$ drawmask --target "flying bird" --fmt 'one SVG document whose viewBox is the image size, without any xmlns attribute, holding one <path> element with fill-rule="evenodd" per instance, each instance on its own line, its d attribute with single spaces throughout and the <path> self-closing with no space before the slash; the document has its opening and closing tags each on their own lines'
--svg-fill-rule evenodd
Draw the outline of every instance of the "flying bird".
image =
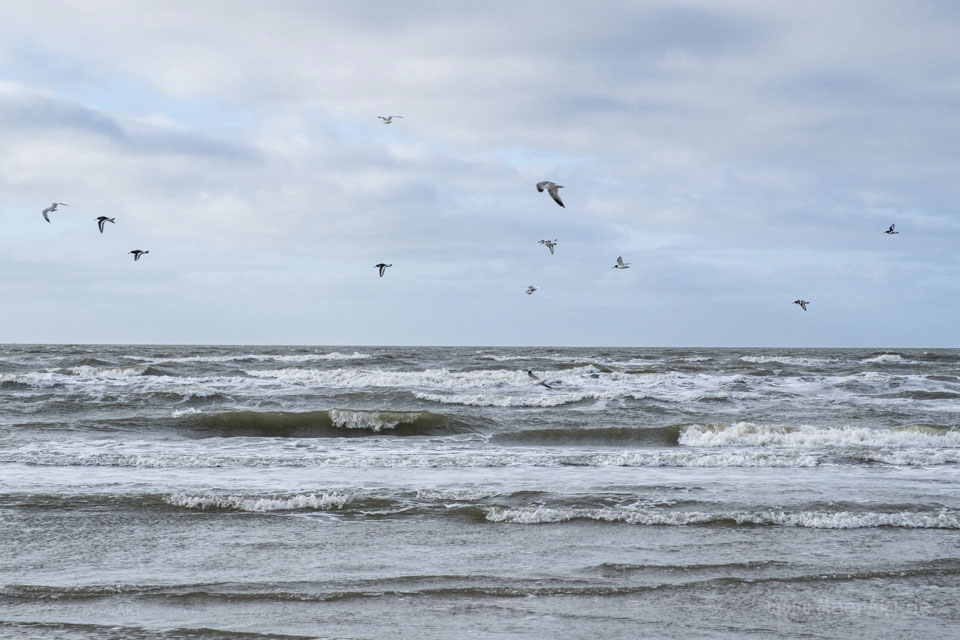
<svg viewBox="0 0 960 640">
<path fill-rule="evenodd" d="M 558 189 L 563 188 L 563 185 L 558 185 L 549 181 L 543 181 L 536 184 L 538 192 L 542 193 L 545 189 L 555 202 L 560 206 L 565 208 L 565 207 L 558 194 Z"/>
<path fill-rule="evenodd" d="M 105 222 L 115 223 L 115 218 L 109 218 L 105 216 L 100 216 L 96 218 L 101 235 L 103 233 L 104 229 Z"/>
<path fill-rule="evenodd" d="M 531 285 L 527 287 L 526 292 L 527 295 L 531 295 L 539 288 L 535 285 Z"/>
<path fill-rule="evenodd" d="M 58 205 L 69 206 L 67 203 L 63 203 L 53 202 L 51 205 L 42 211 L 42 214 L 45 220 L 49 223 L 50 221 L 48 214 L 57 211 Z"/>
<path fill-rule="evenodd" d="M 548 389 L 552 389 L 552 387 L 544 380 L 535 375 L 532 370 L 528 370 L 528 376 L 533 380 L 533 384 L 544 386 Z"/>
<path fill-rule="evenodd" d="M 805 312 L 807 309 L 807 304 L 811 304 L 809 303 L 811 302 L 800 299 L 793 301 L 793 304 L 798 304 Z"/>
<path fill-rule="evenodd" d="M 379 269 L 379 276 L 382 278 L 384 275 L 386 268 L 394 266 L 392 264 L 379 263 L 373 267 Z"/>
<path fill-rule="evenodd" d="M 554 253 L 554 248 L 558 242 L 556 239 L 552 241 L 548 240 L 540 240 L 539 243 L 545 245 L 549 250 L 552 256 Z"/>
<path fill-rule="evenodd" d="M 388 116 L 386 117 L 382 116 L 378 116 L 383 122 L 383 124 L 391 124 L 394 118 L 403 118 L 403 116 L 402 116 L 396 115 L 398 116 Z"/>
<path fill-rule="evenodd" d="M 612 268 L 621 269 L 625 269 L 629 268 L 630 263 L 624 263 L 622 259 L 622 257 L 618 257 L 617 260 L 617 264 L 612 267 Z"/>
<path fill-rule="evenodd" d="M 129 253 L 134 254 L 134 260 L 137 261 L 141 258 L 142 255 L 149 253 L 149 251 L 137 250 L 133 250 L 127 253 Z"/>
<path fill-rule="evenodd" d="M 891 224 L 889 228 L 883 233 L 890 234 L 897 234 L 900 233 L 894 230 L 895 226 L 895 224 Z"/>
</svg>

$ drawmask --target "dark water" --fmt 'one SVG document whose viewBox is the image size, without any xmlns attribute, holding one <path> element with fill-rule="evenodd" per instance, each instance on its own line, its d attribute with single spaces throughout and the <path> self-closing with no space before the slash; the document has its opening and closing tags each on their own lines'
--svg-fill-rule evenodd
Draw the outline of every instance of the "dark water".
<svg viewBox="0 0 960 640">
<path fill-rule="evenodd" d="M 0 635 L 13 638 L 554 637 L 773 638 L 956 637 L 960 607 L 960 350 L 622 349 L 82 346 L 0 346 Z M 528 369 L 553 388 L 533 384 Z"/>
</svg>

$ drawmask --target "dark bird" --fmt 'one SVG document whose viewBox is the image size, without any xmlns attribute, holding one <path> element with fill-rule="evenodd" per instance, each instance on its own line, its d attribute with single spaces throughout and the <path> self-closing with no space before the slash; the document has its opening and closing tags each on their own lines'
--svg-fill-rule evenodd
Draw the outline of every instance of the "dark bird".
<svg viewBox="0 0 960 640">
<path fill-rule="evenodd" d="M 391 264 L 380 263 L 374 266 L 374 268 L 379 268 L 379 276 L 382 278 L 384 275 L 386 268 L 394 266 Z"/>
<path fill-rule="evenodd" d="M 535 285 L 529 285 L 527 288 L 525 293 L 528 295 L 531 295 L 539 288 Z"/>
<path fill-rule="evenodd" d="M 104 226 L 105 222 L 115 223 L 115 218 L 109 218 L 105 216 L 100 216 L 96 218 L 101 235 L 104 230 Z"/>
<path fill-rule="evenodd" d="M 142 255 L 149 253 L 149 251 L 137 250 L 133 250 L 127 253 L 129 253 L 134 254 L 134 260 L 137 261 L 141 258 Z"/>
<path fill-rule="evenodd" d="M 545 245 L 549 250 L 552 256 L 554 253 L 554 248 L 558 241 L 556 240 L 551 241 L 549 240 L 540 240 L 539 243 Z"/>
<path fill-rule="evenodd" d="M 565 208 L 565 206 L 560 198 L 557 190 L 564 187 L 549 181 L 541 181 L 536 185 L 538 192 L 542 193 L 545 189 L 555 202 L 560 206 Z"/>
<path fill-rule="evenodd" d="M 895 226 L 895 224 L 891 224 L 889 228 L 883 233 L 890 234 L 897 234 L 900 233 L 894 230 Z"/>
<path fill-rule="evenodd" d="M 49 223 L 50 221 L 48 214 L 57 211 L 58 205 L 69 206 L 67 203 L 61 203 L 55 202 L 41 212 L 45 220 Z"/>
<path fill-rule="evenodd" d="M 811 304 L 809 303 L 811 302 L 800 299 L 793 301 L 793 304 L 798 304 L 805 312 L 807 309 L 807 304 Z"/>
</svg>

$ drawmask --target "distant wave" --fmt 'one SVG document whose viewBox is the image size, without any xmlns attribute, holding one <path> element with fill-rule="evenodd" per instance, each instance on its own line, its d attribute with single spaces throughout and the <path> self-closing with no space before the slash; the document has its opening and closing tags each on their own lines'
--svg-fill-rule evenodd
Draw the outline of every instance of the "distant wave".
<svg viewBox="0 0 960 640">
<path fill-rule="evenodd" d="M 337 437 L 388 433 L 401 436 L 446 435 L 472 432 L 474 428 L 462 421 L 445 415 L 423 411 L 401 411 L 332 409 L 324 411 L 286 412 L 237 411 L 212 414 L 185 414 L 178 420 L 177 427 L 191 434 L 202 437 L 295 437 L 300 438 L 323 437 Z"/>
<path fill-rule="evenodd" d="M 774 355 L 775 356 L 741 356 L 740 360 L 744 362 L 759 364 L 775 363 L 805 367 L 819 367 L 840 362 L 837 359 Z"/>
<path fill-rule="evenodd" d="M 158 361 L 166 363 L 227 363 L 231 362 L 268 361 L 287 363 L 300 363 L 318 361 L 364 360 L 374 358 L 370 355 L 355 351 L 351 354 L 338 352 L 305 354 L 245 354 L 218 356 L 191 356 L 168 358 L 159 358 Z"/>
</svg>

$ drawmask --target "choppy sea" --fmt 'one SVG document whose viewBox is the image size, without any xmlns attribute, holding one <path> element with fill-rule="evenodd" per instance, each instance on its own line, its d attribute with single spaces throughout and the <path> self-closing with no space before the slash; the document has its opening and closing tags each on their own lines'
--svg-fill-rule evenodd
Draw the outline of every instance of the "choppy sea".
<svg viewBox="0 0 960 640">
<path fill-rule="evenodd" d="M 960 624 L 960 350 L 114 346 L 0 345 L 0 637 L 86 639 L 259 638 L 854 638 L 956 638 Z M 551 388 L 533 383 L 530 370 Z"/>
</svg>

